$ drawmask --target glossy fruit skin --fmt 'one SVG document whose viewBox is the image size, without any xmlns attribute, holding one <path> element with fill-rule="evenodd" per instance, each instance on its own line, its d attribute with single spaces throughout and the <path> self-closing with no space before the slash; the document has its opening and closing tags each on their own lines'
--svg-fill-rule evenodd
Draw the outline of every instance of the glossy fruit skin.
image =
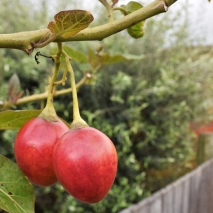
<svg viewBox="0 0 213 213">
<path fill-rule="evenodd" d="M 14 147 L 15 156 L 17 163 L 21 169 L 33 184 L 40 186 L 49 186 L 57 182 L 57 179 L 55 175 L 52 163 L 52 156 L 54 147 L 59 138 L 70 129 L 60 120 L 56 122 L 49 122 L 41 118 L 37 117 L 33 118 L 23 125 L 19 131 L 16 137 Z"/>
<path fill-rule="evenodd" d="M 56 175 L 59 181 L 66 191 L 74 197 L 79 200 L 86 203 L 94 203 L 98 202 L 104 198 L 104 197 L 110 189 L 114 181 L 116 175 L 117 167 L 117 153 L 113 143 L 105 134 L 95 128 L 87 127 L 76 129 L 77 130 L 71 130 L 67 133 L 62 136 L 56 145 L 54 149 L 53 156 L 53 163 Z"/>
</svg>

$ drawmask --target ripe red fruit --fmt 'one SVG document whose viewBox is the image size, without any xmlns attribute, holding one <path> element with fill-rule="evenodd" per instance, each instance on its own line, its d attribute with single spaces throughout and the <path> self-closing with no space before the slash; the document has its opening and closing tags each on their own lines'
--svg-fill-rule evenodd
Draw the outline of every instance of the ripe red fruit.
<svg viewBox="0 0 213 213">
<path fill-rule="evenodd" d="M 84 127 L 79 129 L 71 130 L 62 136 L 59 140 L 54 149 L 53 156 L 53 164 L 56 176 L 61 184 L 67 191 L 70 194 L 77 199 L 83 202 L 88 203 L 95 203 L 99 201 L 104 198 L 104 197 L 110 189 L 114 181 L 116 175 L 117 167 L 117 155 L 116 150 L 112 142 L 105 134 L 98 130 L 94 128 L 88 127 Z"/>
<path fill-rule="evenodd" d="M 62 135 L 70 129 L 59 119 L 55 122 L 50 122 L 38 117 L 30 119 L 22 128 L 21 128 L 16 137 L 14 147 L 15 156 L 17 163 L 21 169 L 33 184 L 40 186 L 48 186 L 53 184 L 57 182 L 57 179 L 55 175 L 52 163 L 52 155 L 55 144 Z"/>
</svg>

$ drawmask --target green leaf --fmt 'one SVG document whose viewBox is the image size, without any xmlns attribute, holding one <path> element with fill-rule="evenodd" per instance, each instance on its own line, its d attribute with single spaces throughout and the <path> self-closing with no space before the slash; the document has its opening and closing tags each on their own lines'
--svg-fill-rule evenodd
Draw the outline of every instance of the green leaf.
<svg viewBox="0 0 213 213">
<path fill-rule="evenodd" d="M 141 21 L 143 22 L 140 22 L 127 29 L 127 31 L 131 37 L 136 38 L 134 39 L 140 38 L 144 35 L 144 31 L 143 29 L 145 21 Z M 125 15 L 127 15 L 137 10 L 142 8 L 144 6 L 142 5 L 141 4 L 137 2 L 132 1 L 130 2 L 126 5 L 122 5 L 123 11 L 121 9 L 121 12 Z"/>
<path fill-rule="evenodd" d="M 29 120 L 34 117 L 37 117 L 41 112 L 41 110 L 27 110 L 15 111 L 10 110 L 6 111 L 0 112 L 0 130 L 4 130 L 9 129 L 16 130 L 18 129 Z"/>
<path fill-rule="evenodd" d="M 39 115 L 41 112 L 41 110 L 19 110 L 15 111 L 11 110 L 7 110 L 7 111 L 0 112 L 0 130 L 6 130 L 8 129 L 13 130 L 17 130 L 21 128 L 26 122 L 32 118 L 39 116 Z M 65 121 L 61 118 L 59 117 L 69 128 L 70 126 L 70 124 Z"/>
<path fill-rule="evenodd" d="M 135 38 L 136 39 L 143 37 L 144 33 L 143 27 L 145 22 L 143 22 L 145 21 L 141 22 L 132 26 L 133 27 L 128 28 L 127 31 L 131 37 Z"/>
<path fill-rule="evenodd" d="M 127 14 L 129 14 L 137 10 L 142 8 L 143 7 L 140 3 L 132 1 L 130 1 L 127 5 L 123 5 L 120 7 L 122 7 L 126 10 Z"/>
<path fill-rule="evenodd" d="M 93 69 L 97 68 L 100 64 L 100 59 L 99 55 L 97 55 L 90 47 L 88 50 L 88 61 Z"/>
<path fill-rule="evenodd" d="M 70 37 L 75 35 L 80 31 L 88 27 L 89 25 L 93 20 L 94 19 L 91 13 L 87 11 L 83 10 L 69 10 L 65 11 L 62 11 L 55 15 L 54 17 L 54 21 L 53 21 L 49 23 L 47 28 L 51 31 L 52 35 L 56 36 L 56 37 L 60 36 L 64 38 Z"/>
<path fill-rule="evenodd" d="M 70 123 L 69 123 L 63 119 L 59 117 L 58 117 L 60 120 L 66 124 L 69 129 L 70 127 Z"/>
<path fill-rule="evenodd" d="M 32 185 L 30 182 L 15 163 L 5 157 L 1 155 L 0 156 L 0 208 L 10 213 L 34 213 L 34 203 L 35 199 L 34 194 L 34 190 Z"/>
<path fill-rule="evenodd" d="M 125 54 L 127 55 L 123 54 L 125 55 L 115 55 L 111 56 L 111 55 L 104 53 L 106 54 L 102 54 L 101 57 L 101 61 L 102 65 L 105 65 L 114 63 L 118 63 L 127 61 L 132 60 L 140 60 L 144 58 L 144 56 L 142 55 L 133 55 L 127 54 L 129 55 Z"/>
<path fill-rule="evenodd" d="M 74 36 L 79 32 L 84 29 L 88 27 L 89 25 L 93 20 L 94 19 L 91 13 L 87 11 L 83 10 L 69 10 L 65 11 L 62 11 L 58 13 L 54 16 L 54 20 L 49 23 L 47 27 L 47 29 L 49 29 L 47 33 L 46 33 L 41 37 L 40 41 L 34 44 L 34 48 L 38 47 L 42 47 L 48 44 L 53 41 L 58 37 L 61 37 L 66 38 Z"/>
<path fill-rule="evenodd" d="M 125 54 L 111 55 L 107 53 L 102 53 L 96 54 L 93 50 L 89 48 L 88 53 L 88 60 L 92 68 L 94 69 L 101 66 L 110 64 L 124 62 L 130 60 L 140 60 L 144 58 L 144 55 L 137 55 Z"/>
<path fill-rule="evenodd" d="M 65 46 L 63 47 L 66 53 L 75 61 L 81 63 L 88 63 L 88 60 L 86 55 L 80 51 L 74 49 L 67 46 Z"/>
</svg>

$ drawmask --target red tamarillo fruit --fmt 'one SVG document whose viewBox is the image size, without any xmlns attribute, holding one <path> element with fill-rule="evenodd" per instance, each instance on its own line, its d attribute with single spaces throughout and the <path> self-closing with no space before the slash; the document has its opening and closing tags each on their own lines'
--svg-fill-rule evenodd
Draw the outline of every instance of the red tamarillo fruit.
<svg viewBox="0 0 213 213">
<path fill-rule="evenodd" d="M 15 140 L 14 148 L 15 156 L 17 163 L 21 169 L 33 184 L 40 186 L 48 186 L 53 184 L 57 182 L 57 179 L 54 172 L 52 161 L 52 156 L 54 147 L 59 138 L 66 132 L 70 129 L 60 120 L 53 122 L 48 121 L 39 117 L 35 117 L 37 118 L 33 118 L 23 125 L 23 126 L 18 133 Z"/>
<path fill-rule="evenodd" d="M 53 156 L 53 164 L 56 176 L 61 184 L 67 191 L 70 194 L 77 199 L 83 202 L 88 203 L 94 203 L 98 202 L 103 199 L 110 189 L 114 181 L 116 175 L 117 167 L 117 155 L 116 150 L 112 142 L 105 134 L 95 128 L 89 127 L 77 128 L 79 129 L 70 130 L 60 138 L 56 145 L 54 149 Z"/>
</svg>

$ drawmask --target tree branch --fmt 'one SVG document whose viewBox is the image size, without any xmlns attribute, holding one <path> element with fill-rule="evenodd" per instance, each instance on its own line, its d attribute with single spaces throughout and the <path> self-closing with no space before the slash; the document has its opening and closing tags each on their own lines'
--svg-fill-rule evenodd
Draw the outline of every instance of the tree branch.
<svg viewBox="0 0 213 213">
<path fill-rule="evenodd" d="M 132 13 L 119 19 L 103 25 L 95 27 L 89 28 L 83 30 L 75 36 L 67 38 L 66 39 L 61 37 L 57 38 L 54 42 L 80 41 L 97 40 L 103 40 L 103 39 L 121 31 L 130 27 L 135 24 L 154 16 L 161 13 L 166 12 L 166 8 L 176 2 L 176 0 L 155 0 L 155 1 Z M 42 29 L 40 30 L 32 31 L 15 33 L 11 34 L 0 34 L 0 48 L 8 48 L 19 49 L 24 51 L 28 54 L 32 53 L 33 48 L 33 44 L 39 41 L 43 35 L 47 33 L 49 29 Z"/>
<path fill-rule="evenodd" d="M 16 103 L 12 104 L 9 102 L 3 102 L 0 104 L 0 108 L 5 109 L 9 107 L 14 107 L 16 106 L 25 104 L 30 102 L 41 101 L 47 99 L 48 95 L 48 93 L 47 91 L 39 94 L 35 94 L 18 99 Z M 89 78 L 90 80 L 90 74 L 89 76 L 87 72 L 82 78 L 76 85 L 76 89 L 78 89 L 86 83 Z M 63 89 L 55 92 L 54 94 L 53 92 L 54 97 L 55 97 L 66 94 L 71 93 L 72 89 L 73 88 L 66 88 L 68 89 Z"/>
</svg>

